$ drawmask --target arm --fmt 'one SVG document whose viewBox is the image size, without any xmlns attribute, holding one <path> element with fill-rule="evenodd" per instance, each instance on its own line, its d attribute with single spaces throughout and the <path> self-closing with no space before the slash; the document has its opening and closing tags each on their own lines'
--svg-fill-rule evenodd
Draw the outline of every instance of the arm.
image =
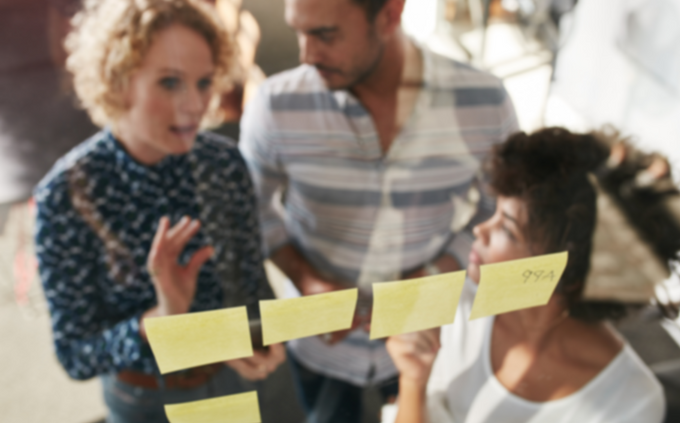
<svg viewBox="0 0 680 423">
<path fill-rule="evenodd" d="M 234 159 L 241 165 L 235 168 L 234 173 L 226 176 L 229 180 L 236 180 L 243 181 L 239 186 L 238 193 L 230 199 L 238 204 L 233 208 L 236 214 L 234 224 L 235 242 L 234 247 L 238 249 L 241 281 L 245 289 L 249 289 L 248 295 L 252 300 L 253 305 L 257 304 L 258 300 L 275 298 L 273 292 L 269 284 L 263 264 L 260 230 L 254 190 L 245 164 L 240 154 L 235 150 L 236 157 Z M 251 380 L 262 380 L 277 369 L 285 360 L 285 349 L 282 344 L 274 344 L 264 349 L 255 349 L 252 357 L 228 361 L 227 364 L 245 378 Z"/>
<path fill-rule="evenodd" d="M 193 298 L 198 270 L 212 253 L 211 247 L 205 247 L 194 254 L 186 267 L 177 264 L 177 258 L 187 243 L 200 228 L 200 224 L 187 218 L 171 229 L 167 218 L 161 221 L 149 257 L 149 268 L 159 304 L 145 312 L 138 311 L 138 304 L 122 304 L 115 306 L 105 301 L 101 280 L 109 271 L 101 265 L 102 241 L 71 202 L 71 185 L 68 181 L 69 172 L 65 172 L 36 191 L 37 208 L 36 247 L 42 281 L 51 312 L 56 352 L 60 361 L 71 377 L 78 379 L 87 379 L 100 374 L 129 369 L 150 373 L 154 371 L 152 355 L 147 345 L 141 320 L 145 317 L 162 316 L 187 312 Z M 85 199 L 78 196 L 80 202 Z"/>
<path fill-rule="evenodd" d="M 326 292 L 340 288 L 339 286 L 323 279 L 296 249 L 288 235 L 283 217 L 283 207 L 281 196 L 288 186 L 288 175 L 278 152 L 278 144 L 275 133 L 275 124 L 272 120 L 266 83 L 261 86 L 258 93 L 246 107 L 241 123 L 242 132 L 239 148 L 249 168 L 258 201 L 258 207 L 265 252 L 272 260 L 304 295 Z"/>
<path fill-rule="evenodd" d="M 71 378 L 85 380 L 100 374 L 115 372 L 123 368 L 142 368 L 141 360 L 144 354 L 143 342 L 139 334 L 139 314 L 123 317 L 109 314 L 98 287 L 97 278 L 101 277 L 97 268 L 97 239 L 70 204 L 65 183 L 57 184 L 37 191 L 36 250 L 40 273 L 51 316 L 56 356 Z"/>
<path fill-rule="evenodd" d="M 302 295 L 311 295 L 328 292 L 344 288 L 346 287 L 323 279 L 296 249 L 292 245 L 288 244 L 280 248 L 271 256 L 271 260 L 276 264 L 298 289 Z"/>
<path fill-rule="evenodd" d="M 387 342 L 388 351 L 400 373 L 399 382 L 399 408 L 395 423 L 425 423 L 428 419 L 426 409 L 426 387 L 437 353 L 440 347 L 440 330 L 437 328 L 429 330 L 390 337 Z"/>
</svg>

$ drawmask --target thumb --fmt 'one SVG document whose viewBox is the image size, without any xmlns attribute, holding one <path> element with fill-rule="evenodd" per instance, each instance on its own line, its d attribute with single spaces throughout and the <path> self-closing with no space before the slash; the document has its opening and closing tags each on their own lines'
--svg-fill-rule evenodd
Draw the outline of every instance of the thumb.
<svg viewBox="0 0 680 423">
<path fill-rule="evenodd" d="M 211 258 L 214 252 L 214 248 L 211 246 L 207 246 L 202 248 L 195 253 L 186 267 L 187 272 L 193 279 L 197 276 L 201 268 L 207 260 Z"/>
</svg>

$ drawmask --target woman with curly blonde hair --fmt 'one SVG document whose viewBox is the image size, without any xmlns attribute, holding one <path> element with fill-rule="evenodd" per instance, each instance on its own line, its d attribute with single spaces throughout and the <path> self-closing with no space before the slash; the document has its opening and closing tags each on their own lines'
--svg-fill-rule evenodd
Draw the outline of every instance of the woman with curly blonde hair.
<svg viewBox="0 0 680 423">
<path fill-rule="evenodd" d="M 233 44 L 207 4 L 194 0 L 101 0 L 88 2 L 74 20 L 74 30 L 67 40 L 68 64 L 79 99 L 95 123 L 105 128 L 63 157 L 35 190 L 38 209 L 36 240 L 41 277 L 50 308 L 57 358 L 74 379 L 102 378 L 109 422 L 166 422 L 163 405 L 237 392 L 240 388 L 237 376 L 221 363 L 160 377 L 145 335 L 143 319 L 246 304 L 251 318 L 257 318 L 257 300 L 273 296 L 263 269 L 259 233 L 251 181 L 235 142 L 198 129 L 211 117 L 211 108 L 233 73 Z M 285 359 L 282 345 L 275 345 L 253 357 L 225 363 L 250 380 L 263 379 Z"/>
</svg>

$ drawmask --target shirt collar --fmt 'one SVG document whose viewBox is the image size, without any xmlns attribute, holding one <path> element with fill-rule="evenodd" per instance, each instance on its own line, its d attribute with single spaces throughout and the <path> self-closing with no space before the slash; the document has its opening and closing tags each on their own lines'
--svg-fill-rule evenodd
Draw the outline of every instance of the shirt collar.
<svg viewBox="0 0 680 423">
<path fill-rule="evenodd" d="M 120 141 L 115 136 L 108 126 L 105 130 L 105 138 L 107 146 L 114 155 L 116 164 L 120 170 L 125 170 L 140 174 L 147 175 L 152 177 L 161 173 L 167 169 L 174 167 L 180 161 L 187 156 L 187 154 L 179 155 L 168 155 L 159 162 L 152 165 L 146 165 L 141 163 L 131 156 Z"/>
</svg>

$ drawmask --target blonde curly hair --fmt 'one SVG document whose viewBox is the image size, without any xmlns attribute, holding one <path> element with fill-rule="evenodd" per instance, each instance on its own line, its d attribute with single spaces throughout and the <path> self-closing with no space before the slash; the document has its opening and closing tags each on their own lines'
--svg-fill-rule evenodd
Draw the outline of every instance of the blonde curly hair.
<svg viewBox="0 0 680 423">
<path fill-rule="evenodd" d="M 192 29 L 205 38 L 210 48 L 215 66 L 214 87 L 215 94 L 204 120 L 204 126 L 219 123 L 219 94 L 228 89 L 237 72 L 236 48 L 235 44 L 216 16 L 210 5 L 198 0 L 86 0 L 83 9 L 72 19 L 73 30 L 66 39 L 65 45 L 69 55 L 65 66 L 73 76 L 73 85 L 82 106 L 88 113 L 94 123 L 100 126 L 113 125 L 125 110 L 122 97 L 132 74 L 140 65 L 153 40 L 156 33 L 174 24 L 180 24 Z"/>
</svg>

